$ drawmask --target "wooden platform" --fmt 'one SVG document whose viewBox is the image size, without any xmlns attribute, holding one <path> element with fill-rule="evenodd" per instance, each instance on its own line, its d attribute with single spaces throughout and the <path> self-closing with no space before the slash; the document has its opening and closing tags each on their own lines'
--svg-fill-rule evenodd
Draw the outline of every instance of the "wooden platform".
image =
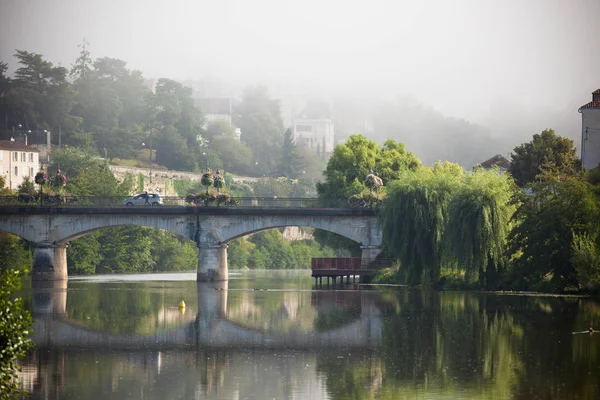
<svg viewBox="0 0 600 400">
<path fill-rule="evenodd" d="M 350 283 L 350 278 L 355 283 L 358 276 L 359 282 L 364 277 L 372 276 L 379 268 L 391 265 L 392 260 L 365 260 L 359 257 L 353 257 L 349 258 L 312 258 L 311 263 L 312 277 L 315 277 L 315 283 L 319 285 L 323 285 L 323 278 L 327 279 L 325 284 L 329 285 L 330 278 L 335 285 L 338 277 L 341 277 L 341 283 L 344 283 L 344 276 L 346 279 L 346 283 Z"/>
</svg>

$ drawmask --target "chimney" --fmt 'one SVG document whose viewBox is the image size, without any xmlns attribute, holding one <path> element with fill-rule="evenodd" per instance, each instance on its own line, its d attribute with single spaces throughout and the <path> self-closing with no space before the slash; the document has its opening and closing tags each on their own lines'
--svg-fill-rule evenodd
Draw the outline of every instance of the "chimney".
<svg viewBox="0 0 600 400">
<path fill-rule="evenodd" d="M 600 102 L 600 89 L 596 90 L 597 91 L 592 92 L 592 100 L 594 103 L 599 102 Z"/>
</svg>

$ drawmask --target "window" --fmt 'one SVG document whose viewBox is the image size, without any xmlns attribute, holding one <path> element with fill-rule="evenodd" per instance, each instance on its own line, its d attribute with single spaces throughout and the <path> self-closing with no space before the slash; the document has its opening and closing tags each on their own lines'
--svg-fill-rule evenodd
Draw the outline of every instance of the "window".
<svg viewBox="0 0 600 400">
<path fill-rule="evenodd" d="M 0 161 L 4 161 L 4 151 L 0 151 Z"/>
<path fill-rule="evenodd" d="M 18 154 L 17 152 L 13 152 L 13 161 L 18 161 Z"/>
<path fill-rule="evenodd" d="M 14 175 L 17 176 L 18 176 L 18 168 L 16 165 L 14 168 Z"/>
<path fill-rule="evenodd" d="M 23 152 L 21 154 L 21 162 L 26 162 L 26 154 L 27 153 Z"/>
<path fill-rule="evenodd" d="M 34 162 L 34 153 L 29 153 L 29 162 Z"/>
<path fill-rule="evenodd" d="M 29 169 L 29 176 L 32 177 L 34 176 L 34 169 L 35 168 L 31 167 Z"/>
<path fill-rule="evenodd" d="M 312 132 L 312 126 L 310 125 L 303 125 L 300 124 L 296 125 L 296 131 L 301 132 Z"/>
</svg>

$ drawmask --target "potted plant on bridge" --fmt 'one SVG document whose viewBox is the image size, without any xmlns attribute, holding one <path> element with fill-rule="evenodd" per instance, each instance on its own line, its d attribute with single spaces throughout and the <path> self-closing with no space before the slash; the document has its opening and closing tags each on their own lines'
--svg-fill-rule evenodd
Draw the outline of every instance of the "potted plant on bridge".
<svg viewBox="0 0 600 400">
<path fill-rule="evenodd" d="M 48 181 L 48 176 L 44 170 L 40 170 L 36 175 L 34 179 L 35 183 L 39 185 L 39 194 L 40 204 L 42 201 L 42 191 L 43 187 Z"/>
<path fill-rule="evenodd" d="M 371 193 L 374 191 L 378 193 L 380 188 L 383 187 L 383 182 L 381 178 L 379 177 L 371 170 L 371 171 L 372 172 L 367 175 L 364 183 L 369 189 Z"/>
<path fill-rule="evenodd" d="M 214 181 L 213 186 L 216 188 L 217 192 L 217 196 L 219 195 L 220 191 L 225 185 L 225 181 L 223 177 L 224 176 L 221 176 L 220 172 L 217 168 L 216 174 L 214 177 Z"/>
<path fill-rule="evenodd" d="M 53 177 L 52 185 L 56 188 L 61 188 L 65 186 L 67 182 L 67 179 L 65 175 L 61 173 L 61 169 L 58 169 L 56 174 L 54 178 Z"/>
<path fill-rule="evenodd" d="M 209 170 L 208 171 L 202 174 L 201 180 L 201 184 L 206 187 L 206 193 L 208 196 L 209 188 L 209 187 L 213 185 L 214 183 L 214 178 L 212 173 L 209 168 Z"/>
</svg>

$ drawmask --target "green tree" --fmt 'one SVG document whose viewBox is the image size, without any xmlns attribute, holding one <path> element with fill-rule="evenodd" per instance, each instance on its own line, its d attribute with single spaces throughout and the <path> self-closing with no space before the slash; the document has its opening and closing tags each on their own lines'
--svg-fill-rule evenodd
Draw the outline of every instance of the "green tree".
<svg viewBox="0 0 600 400">
<path fill-rule="evenodd" d="M 522 144 L 514 148 L 511 158 L 511 166 L 509 170 L 516 182 L 518 186 L 522 187 L 530 183 L 535 181 L 538 176 L 545 168 L 549 168 L 553 169 L 562 176 L 576 175 L 580 169 L 580 161 L 576 156 L 573 140 L 556 135 L 553 129 L 548 129 L 539 134 L 535 134 L 530 142 Z"/>
<path fill-rule="evenodd" d="M 531 289 L 555 291 L 580 287 L 577 269 L 574 263 L 573 242 L 578 248 L 582 245 L 576 242 L 587 234 L 596 237 L 600 223 L 600 209 L 598 197 L 591 185 L 578 177 L 566 177 L 560 181 L 551 177 L 542 176 L 543 180 L 532 185 L 532 195 L 522 195 L 522 203 L 516 211 L 515 218 L 518 223 L 510 234 L 512 256 L 514 260 L 511 280 L 516 289 Z"/>
<path fill-rule="evenodd" d="M 235 107 L 234 120 L 235 125 L 241 128 L 242 134 L 241 140 L 248 144 L 254 156 L 259 163 L 253 172 L 257 175 L 272 175 L 276 170 L 279 160 L 277 156 L 280 152 L 283 140 L 283 124 L 280 113 L 280 105 L 278 101 L 270 98 L 265 87 L 247 87 L 242 96 L 242 101 Z"/>
<path fill-rule="evenodd" d="M 295 144 L 293 139 L 293 132 L 291 128 L 289 128 L 284 132 L 283 143 L 278 168 L 278 174 L 282 176 L 294 178 L 301 176 L 301 172 L 304 166 L 302 162 L 298 157 Z"/>
<path fill-rule="evenodd" d="M 249 171 L 253 158 L 252 151 L 245 142 L 240 141 L 233 137 L 225 135 L 221 135 L 213 139 L 210 144 L 210 148 L 217 154 L 222 163 L 222 167 L 225 171 L 240 174 L 245 174 Z M 220 167 L 213 160 L 210 165 L 213 167 Z"/>
<path fill-rule="evenodd" d="M 370 191 L 365 184 L 365 179 L 371 171 L 381 173 L 380 177 L 384 185 L 394 179 L 398 179 L 403 172 L 410 171 L 415 171 L 421 168 L 421 162 L 411 153 L 405 151 L 402 144 L 391 141 L 387 141 L 381 149 L 375 142 L 361 135 L 353 135 L 343 144 L 336 146 L 324 172 L 325 181 L 315 184 L 319 198 L 331 201 L 332 206 L 339 205 L 340 201 L 347 201 L 351 196 Z M 316 231 L 315 236 L 319 243 L 333 247 L 338 247 L 349 251 L 356 256 L 360 255 L 359 245 L 340 236 L 322 231 Z"/>
<path fill-rule="evenodd" d="M 156 129 L 156 152 L 157 162 L 169 168 L 192 171 L 196 169 L 201 155 L 199 139 L 206 134 L 202 131 L 203 119 L 200 110 L 196 107 L 192 98 L 192 89 L 170 79 L 160 78 L 156 85 L 156 93 L 145 97 L 146 115 L 151 124 L 152 129 Z"/>
<path fill-rule="evenodd" d="M 34 345 L 28 337 L 32 323 L 31 316 L 24 306 L 22 300 L 14 295 L 21 285 L 21 277 L 27 273 L 32 261 L 31 255 L 24 247 L 20 239 L 7 233 L 0 233 L 0 345 L 2 349 L 0 353 L 0 399 L 11 399 L 23 394 L 19 389 L 19 383 L 17 375 L 19 368 L 15 361 L 24 356 L 27 350 Z"/>
<path fill-rule="evenodd" d="M 89 48 L 89 41 L 88 43 L 84 37 L 82 43 L 77 46 L 81 49 L 80 54 L 73 65 L 70 71 L 70 75 L 75 79 L 75 81 L 81 80 L 85 80 L 90 74 L 92 70 L 92 66 L 93 62 Z"/>
<path fill-rule="evenodd" d="M 16 50 L 15 56 L 21 66 L 16 70 L 14 78 L 11 82 L 11 89 L 8 94 L 8 101 L 12 104 L 11 125 L 16 126 L 21 125 L 29 130 L 41 130 L 46 129 L 58 132 L 60 125 L 68 119 L 72 98 L 71 86 L 67 80 L 68 70 L 63 67 L 55 67 L 51 62 L 44 60 L 42 55 L 21 50 Z"/>
<path fill-rule="evenodd" d="M 361 135 L 353 135 L 343 144 L 336 146 L 324 172 L 325 182 L 317 183 L 317 191 L 320 198 L 345 199 L 358 194 L 367 189 L 364 182 L 367 175 L 372 171 L 376 172 L 382 179 L 385 186 L 389 181 L 397 179 L 404 171 L 417 171 L 421 166 L 420 161 L 411 152 L 406 152 L 403 145 L 390 140 L 381 148 L 374 142 Z"/>
<path fill-rule="evenodd" d="M 76 148 L 67 147 L 59 151 L 53 153 L 53 162 L 49 167 L 49 171 L 55 171 L 59 168 L 68 179 L 66 187 L 67 192 L 71 193 L 78 196 L 124 196 L 129 194 L 133 188 L 131 186 L 133 182 L 129 181 L 119 183 L 104 161 L 100 159 L 97 155 L 88 151 Z"/>
<path fill-rule="evenodd" d="M 503 263 L 507 247 L 507 240 L 512 225 L 511 220 L 516 208 L 513 198 L 515 191 L 514 183 L 509 174 L 498 174 L 498 170 L 487 170 L 479 169 L 466 175 L 464 183 L 453 196 L 448 207 L 448 217 L 444 232 L 445 251 L 456 260 L 457 264 L 466 270 L 468 276 L 478 276 L 481 287 L 486 286 L 490 288 L 497 284 L 498 267 Z"/>
<path fill-rule="evenodd" d="M 443 236 L 448 216 L 448 209 L 453 196 L 460 188 L 462 184 L 462 173 L 450 169 L 442 168 L 429 170 L 411 171 L 406 172 L 397 180 L 392 182 L 388 187 L 388 198 L 379 214 L 382 226 L 384 245 L 388 254 L 400 260 L 401 267 L 399 271 L 401 279 L 413 284 L 422 282 L 433 283 L 439 279 L 442 263 Z"/>
</svg>

